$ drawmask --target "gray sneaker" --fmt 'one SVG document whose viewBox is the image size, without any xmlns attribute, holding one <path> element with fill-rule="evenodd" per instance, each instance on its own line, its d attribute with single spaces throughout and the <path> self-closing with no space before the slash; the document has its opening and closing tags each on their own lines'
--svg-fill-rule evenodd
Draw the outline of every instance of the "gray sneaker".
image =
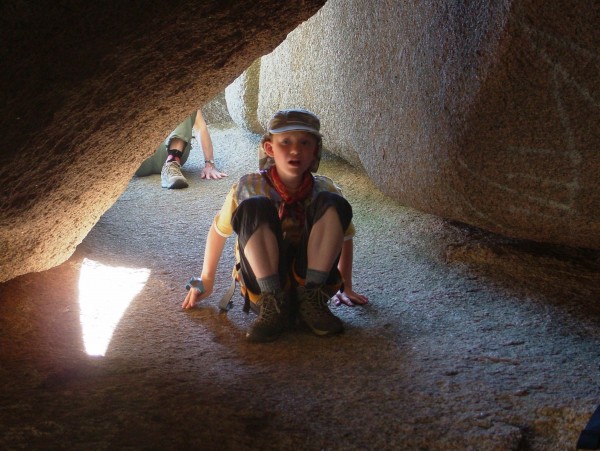
<svg viewBox="0 0 600 451">
<path fill-rule="evenodd" d="M 300 317 L 316 335 L 323 336 L 337 334 L 343 332 L 343 322 L 331 312 L 328 306 L 329 296 L 324 292 L 321 287 L 307 288 L 301 286 L 297 288 L 298 312 Z"/>
<path fill-rule="evenodd" d="M 169 162 L 165 162 L 161 171 L 161 185 L 163 188 L 174 189 L 188 188 L 188 183 L 184 176 L 182 175 L 181 170 L 181 166 L 178 162 L 173 160 Z"/>
<path fill-rule="evenodd" d="M 250 326 L 246 335 L 247 340 L 253 342 L 267 342 L 272 341 L 279 337 L 287 326 L 287 307 L 284 303 L 285 293 L 282 291 L 277 293 L 267 293 L 263 294 L 257 304 L 259 308 L 259 316 Z"/>
</svg>

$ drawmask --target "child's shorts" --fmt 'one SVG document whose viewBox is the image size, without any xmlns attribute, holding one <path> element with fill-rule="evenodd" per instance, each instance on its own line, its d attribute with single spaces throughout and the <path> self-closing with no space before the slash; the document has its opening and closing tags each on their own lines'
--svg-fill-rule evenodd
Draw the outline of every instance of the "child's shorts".
<svg viewBox="0 0 600 451">
<path fill-rule="evenodd" d="M 273 201 L 264 196 L 257 196 L 249 198 L 240 203 L 232 216 L 232 226 L 238 237 L 238 246 L 239 262 L 234 271 L 234 275 L 240 282 L 242 286 L 242 295 L 252 302 L 257 302 L 260 297 L 260 290 L 253 271 L 244 254 L 244 247 L 254 232 L 263 224 L 267 223 L 277 239 L 279 250 L 279 272 L 281 285 L 284 289 L 294 291 L 295 287 L 304 284 L 307 268 L 307 244 L 313 224 L 321 218 L 327 209 L 333 206 L 337 212 L 344 231 L 349 227 L 352 217 L 352 208 L 345 198 L 336 193 L 324 191 L 317 194 L 306 211 L 305 225 L 301 236 L 298 245 L 293 245 L 283 238 L 282 228 L 278 213 Z M 331 269 L 326 284 L 326 292 L 332 296 L 339 290 L 343 288 L 343 282 L 337 267 L 339 255 Z"/>
</svg>

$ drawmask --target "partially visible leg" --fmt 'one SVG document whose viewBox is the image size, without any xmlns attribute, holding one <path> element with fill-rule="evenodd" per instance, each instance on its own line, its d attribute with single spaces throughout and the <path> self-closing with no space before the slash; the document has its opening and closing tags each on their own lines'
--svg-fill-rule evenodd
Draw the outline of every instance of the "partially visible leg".
<svg viewBox="0 0 600 451">
<path fill-rule="evenodd" d="M 138 177 L 142 177 L 149 176 L 155 174 L 160 174 L 167 157 L 168 156 L 165 142 L 162 142 L 157 148 L 153 154 L 145 160 L 143 162 L 134 174 Z"/>
<path fill-rule="evenodd" d="M 238 234 L 238 245 L 240 254 L 242 279 L 246 289 L 251 292 L 246 295 L 252 300 L 252 293 L 258 296 L 254 310 L 259 309 L 259 316 L 247 331 L 247 339 L 255 342 L 271 341 L 277 338 L 287 325 L 288 306 L 282 288 L 282 273 L 281 245 L 282 241 L 281 226 L 274 206 L 266 197 L 255 197 L 243 201 L 235 211 L 232 220 L 233 229 Z"/>
<path fill-rule="evenodd" d="M 244 253 L 247 260 L 254 273 L 257 280 L 270 276 L 278 275 L 279 265 L 279 247 L 276 236 L 270 228 L 268 223 L 261 223 L 250 237 L 244 247 Z"/>
<path fill-rule="evenodd" d="M 309 276 L 312 271 L 327 273 L 327 283 L 335 282 L 339 277 L 337 266 L 343 243 L 345 230 L 349 227 L 352 217 L 352 208 L 345 198 L 335 193 L 321 192 L 314 200 L 307 212 L 306 227 L 304 231 L 294 269 L 297 276 L 307 284 L 314 282 L 321 284 L 326 281 L 312 281 Z"/>
<path fill-rule="evenodd" d="M 152 156 L 146 159 L 137 170 L 135 175 L 141 177 L 156 174 L 161 174 L 161 185 L 166 188 L 174 189 L 188 187 L 187 181 L 181 172 L 181 167 L 188 159 L 191 148 L 191 141 L 193 134 L 193 126 L 197 112 L 194 112 L 176 128 L 170 136 L 168 140 L 160 144 Z"/>
<path fill-rule="evenodd" d="M 271 276 L 277 275 L 279 279 L 279 285 L 282 286 L 285 274 L 285 270 L 281 252 L 283 240 L 280 221 L 276 209 L 270 200 L 261 196 L 256 196 L 245 200 L 237 207 L 232 218 L 232 227 L 238 238 L 238 246 L 240 257 L 241 272 L 244 284 L 252 293 L 260 294 L 262 290 L 256 280 Z"/>
<path fill-rule="evenodd" d="M 182 151 L 179 164 L 183 165 L 187 159 L 189 155 L 191 147 L 192 131 L 193 124 L 192 119 L 195 119 L 196 113 L 194 113 L 184 121 L 170 134 L 169 138 L 161 143 L 157 148 L 153 154 L 144 161 L 135 173 L 136 176 L 141 177 L 148 176 L 154 174 L 160 174 L 165 162 L 169 156 L 168 152 L 168 148 Z"/>
<path fill-rule="evenodd" d="M 352 217 L 352 211 L 350 205 L 343 197 L 333 193 L 319 193 L 307 215 L 307 225 L 303 239 L 299 257 L 295 268 L 297 273 L 304 282 L 298 289 L 299 313 L 301 317 L 313 331 L 316 335 L 330 335 L 343 331 L 343 325 L 340 319 L 333 315 L 328 306 L 329 296 L 324 290 L 325 284 L 342 284 L 337 267 L 344 239 L 344 232 L 349 225 Z"/>
<path fill-rule="evenodd" d="M 161 186 L 170 189 L 178 189 L 185 188 L 189 186 L 187 181 L 181 172 L 181 167 L 188 158 L 191 147 L 191 141 L 193 134 L 193 126 L 197 113 L 195 112 L 176 128 L 166 146 L 167 157 L 161 171 Z"/>
<path fill-rule="evenodd" d="M 187 118 L 173 131 L 167 144 L 166 149 L 168 155 L 166 161 L 177 159 L 181 166 L 185 164 L 189 156 L 191 148 L 191 143 L 193 136 L 193 128 L 197 115 L 197 111 L 195 111 Z"/>
<path fill-rule="evenodd" d="M 314 270 L 320 272 L 324 272 L 327 276 L 338 259 L 342 248 L 344 237 L 344 232 L 337 211 L 334 206 L 329 206 L 319 220 L 314 223 L 309 236 L 307 248 L 307 260 L 308 270 Z M 325 283 L 326 278 L 321 282 Z"/>
</svg>

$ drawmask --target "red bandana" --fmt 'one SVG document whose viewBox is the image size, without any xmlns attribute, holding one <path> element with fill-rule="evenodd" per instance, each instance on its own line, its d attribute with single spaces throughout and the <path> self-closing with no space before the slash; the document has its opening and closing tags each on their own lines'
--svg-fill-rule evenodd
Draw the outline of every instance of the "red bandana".
<svg viewBox="0 0 600 451">
<path fill-rule="evenodd" d="M 300 186 L 294 192 L 290 192 L 289 188 L 284 185 L 279 176 L 277 171 L 276 166 L 272 166 L 266 173 L 268 179 L 277 192 L 281 197 L 283 201 L 280 205 L 278 213 L 281 220 L 285 216 L 292 216 L 303 224 L 304 222 L 304 200 L 311 194 L 314 181 L 312 174 L 308 171 L 304 173 Z"/>
</svg>

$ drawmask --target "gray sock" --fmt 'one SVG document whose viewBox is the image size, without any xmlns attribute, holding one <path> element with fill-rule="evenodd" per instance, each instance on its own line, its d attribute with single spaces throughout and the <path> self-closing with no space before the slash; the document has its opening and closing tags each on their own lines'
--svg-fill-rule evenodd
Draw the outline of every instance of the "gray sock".
<svg viewBox="0 0 600 451">
<path fill-rule="evenodd" d="M 257 279 L 258 284 L 262 293 L 270 292 L 271 293 L 275 293 L 281 290 L 281 285 L 280 280 L 278 274 L 274 274 L 263 278 Z"/>
<path fill-rule="evenodd" d="M 306 285 L 315 285 L 317 286 L 324 285 L 329 275 L 329 273 L 308 268 L 306 275 Z"/>
</svg>

